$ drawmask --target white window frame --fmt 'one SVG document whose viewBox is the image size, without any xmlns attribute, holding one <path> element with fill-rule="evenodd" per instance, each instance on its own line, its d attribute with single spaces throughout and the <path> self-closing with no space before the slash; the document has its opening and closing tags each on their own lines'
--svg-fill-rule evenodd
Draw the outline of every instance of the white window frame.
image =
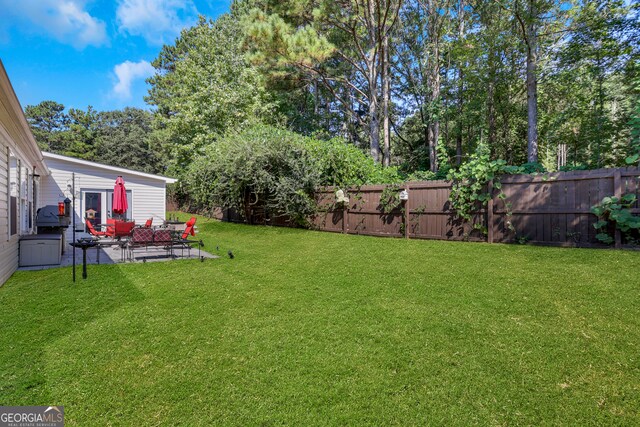
<svg viewBox="0 0 640 427">
<path fill-rule="evenodd" d="M 17 154 L 9 147 L 7 147 L 7 201 L 8 205 L 7 207 L 8 217 L 7 226 L 8 240 L 20 235 L 20 193 L 20 159 Z M 16 202 L 15 213 L 15 225 L 16 233 L 12 233 L 12 224 L 14 221 L 14 213 L 11 204 L 11 198 L 15 198 Z M 15 167 L 13 167 L 12 157 L 15 161 Z M 11 181 L 13 177 L 16 181 Z M 12 172 L 13 168 L 16 171 Z"/>
</svg>

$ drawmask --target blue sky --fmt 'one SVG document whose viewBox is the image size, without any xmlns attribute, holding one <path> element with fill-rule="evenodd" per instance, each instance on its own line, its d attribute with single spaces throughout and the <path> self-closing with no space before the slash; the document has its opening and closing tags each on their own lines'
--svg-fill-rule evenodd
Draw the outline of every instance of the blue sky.
<svg viewBox="0 0 640 427">
<path fill-rule="evenodd" d="M 182 28 L 188 27 L 197 21 L 198 14 L 213 18 L 229 10 L 231 0 L 0 0 L 0 56 L 22 106 L 37 104 L 44 100 L 53 100 L 71 108 L 86 109 L 89 104 L 98 110 L 120 109 L 126 106 L 148 108 L 143 99 L 149 89 L 144 80 L 154 71 L 149 63 L 156 58 L 163 44 L 173 43 Z"/>
</svg>

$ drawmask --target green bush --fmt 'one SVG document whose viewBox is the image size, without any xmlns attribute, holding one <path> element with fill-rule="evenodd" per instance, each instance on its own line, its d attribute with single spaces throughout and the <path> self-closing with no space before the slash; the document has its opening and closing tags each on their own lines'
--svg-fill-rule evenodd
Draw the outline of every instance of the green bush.
<svg viewBox="0 0 640 427">
<path fill-rule="evenodd" d="M 586 170 L 588 169 L 587 165 L 581 164 L 577 164 L 573 165 L 567 165 L 560 167 L 559 171 L 562 172 L 579 171 Z"/>
<path fill-rule="evenodd" d="M 240 133 L 229 134 L 206 148 L 204 155 L 197 157 L 189 168 L 185 177 L 183 190 L 186 194 L 192 209 L 206 212 L 216 207 L 233 208 L 247 215 L 251 206 L 263 206 L 274 212 L 288 216 L 293 221 L 301 225 L 307 225 L 309 217 L 316 212 L 314 193 L 318 187 L 332 185 L 343 187 L 367 184 L 400 182 L 401 178 L 395 168 L 382 168 L 360 150 L 339 139 L 320 141 L 278 128 L 258 124 Z"/>
<path fill-rule="evenodd" d="M 368 184 L 400 183 L 402 179 L 396 167 L 384 168 L 374 163 L 373 159 L 351 144 L 340 138 L 336 138 L 326 141 L 309 138 L 304 138 L 303 144 L 309 151 L 320 173 L 321 179 L 320 185 L 326 186 L 331 185 L 341 187 L 358 186 Z"/>
<path fill-rule="evenodd" d="M 545 168 L 541 163 L 535 162 L 529 162 L 518 166 L 512 165 L 505 165 L 501 171 L 507 174 L 536 174 L 543 173 L 547 172 Z"/>
</svg>

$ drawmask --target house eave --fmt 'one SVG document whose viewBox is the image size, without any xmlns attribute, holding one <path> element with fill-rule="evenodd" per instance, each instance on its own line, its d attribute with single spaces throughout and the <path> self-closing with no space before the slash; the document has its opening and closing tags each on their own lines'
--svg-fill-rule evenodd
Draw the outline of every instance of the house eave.
<svg viewBox="0 0 640 427">
<path fill-rule="evenodd" d="M 172 184 L 177 182 L 177 179 L 133 170 L 85 160 L 75 158 L 47 152 L 43 152 L 43 154 L 45 161 L 48 159 L 64 161 L 70 163 L 112 171 L 116 174 L 121 175 L 132 175 L 165 182 L 167 184 Z"/>
</svg>

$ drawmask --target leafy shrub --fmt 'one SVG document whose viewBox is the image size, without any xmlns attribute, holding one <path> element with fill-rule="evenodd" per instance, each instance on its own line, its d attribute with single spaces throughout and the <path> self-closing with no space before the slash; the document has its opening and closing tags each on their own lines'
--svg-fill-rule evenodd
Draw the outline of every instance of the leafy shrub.
<svg viewBox="0 0 640 427">
<path fill-rule="evenodd" d="M 360 150 L 338 139 L 320 141 L 278 128 L 259 125 L 251 127 L 240 133 L 229 134 L 206 148 L 204 155 L 197 157 L 191 165 L 184 179 L 192 210 L 209 211 L 215 207 L 233 208 L 247 215 L 252 206 L 264 206 L 273 212 L 287 216 L 293 221 L 301 225 L 307 225 L 309 217 L 315 213 L 317 208 L 314 197 L 315 190 L 320 186 L 333 185 L 344 187 L 351 185 L 400 182 L 401 178 L 395 168 L 382 168 Z"/>
<path fill-rule="evenodd" d="M 302 142 L 313 158 L 320 174 L 320 185 L 332 185 L 340 187 L 357 186 L 368 184 L 401 183 L 402 179 L 396 167 L 383 168 L 376 164 L 373 159 L 354 146 L 339 138 L 334 138 L 328 141 L 323 141 L 304 137 Z"/>
<path fill-rule="evenodd" d="M 529 162 L 519 166 L 505 165 L 502 172 L 509 174 L 531 174 L 542 173 L 546 172 L 545 166 L 540 163 L 536 162 Z"/>
<path fill-rule="evenodd" d="M 588 169 L 586 165 L 582 164 L 577 164 L 573 165 L 567 165 L 560 167 L 559 171 L 564 172 L 577 171 L 586 170 Z"/>
<path fill-rule="evenodd" d="M 546 170 L 544 166 L 540 163 L 536 162 L 528 162 L 523 164 L 519 167 L 522 174 L 544 173 Z"/>
<path fill-rule="evenodd" d="M 628 243 L 637 244 L 640 230 L 640 217 L 632 215 L 631 209 L 637 201 L 635 194 L 627 194 L 620 198 L 614 197 L 605 197 L 599 204 L 592 207 L 591 210 L 599 219 L 593 226 L 598 232 L 595 238 L 606 244 L 611 244 L 615 241 L 612 235 L 615 229 L 620 230 Z"/>
<path fill-rule="evenodd" d="M 251 206 L 260 205 L 289 216 L 295 222 L 304 223 L 306 217 L 314 213 L 315 207 L 313 195 L 316 187 L 320 181 L 320 176 L 310 152 L 304 149 L 303 137 L 280 129 L 263 126 L 256 126 L 238 134 L 230 134 L 207 147 L 204 155 L 196 158 L 189 168 L 186 180 L 188 184 L 190 199 L 198 210 L 206 210 L 216 207 L 233 208 L 247 215 Z"/>
<path fill-rule="evenodd" d="M 418 170 L 413 172 L 406 177 L 406 181 L 408 182 L 419 181 L 423 181 L 436 180 L 436 173 L 429 171 Z"/>
</svg>

